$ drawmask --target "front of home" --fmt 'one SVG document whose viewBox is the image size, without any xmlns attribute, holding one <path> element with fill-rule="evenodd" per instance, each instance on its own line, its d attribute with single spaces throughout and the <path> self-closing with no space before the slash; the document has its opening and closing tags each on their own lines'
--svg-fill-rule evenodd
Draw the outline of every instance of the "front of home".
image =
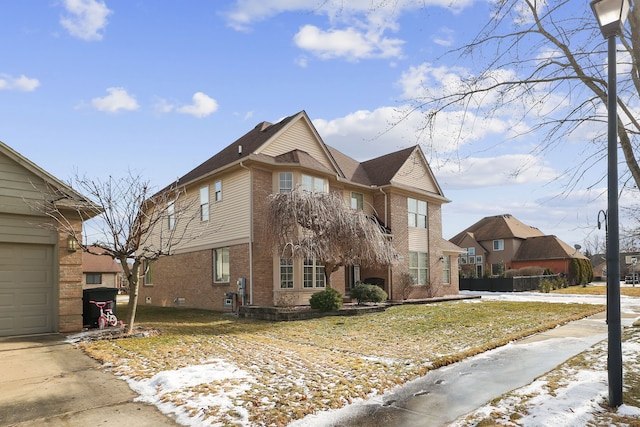
<svg viewBox="0 0 640 427">
<path fill-rule="evenodd" d="M 179 179 L 177 184 L 186 190 L 187 197 L 194 205 L 195 220 L 188 222 L 188 235 L 197 237 L 180 243 L 173 249 L 173 255 L 162 257 L 148 267 L 140 291 L 140 303 L 165 306 L 185 306 L 217 310 L 233 309 L 236 304 L 274 306 L 307 304 L 311 295 L 326 287 L 322 266 L 313 260 L 281 258 L 274 250 L 266 233 L 267 197 L 271 194 L 290 191 L 298 187 L 311 191 L 340 193 L 348 205 L 378 219 L 385 227 L 401 259 L 396 265 L 367 267 L 355 265 L 343 267 L 331 275 L 331 286 L 346 295 L 357 282 L 375 282 L 382 286 L 392 299 L 414 298 L 458 293 L 457 248 L 442 238 L 441 205 L 447 202 L 420 148 L 416 146 L 363 162 L 359 162 L 325 144 L 303 110 L 274 124 L 264 122 Z M 415 283 L 409 290 L 400 288 L 402 272 L 410 273 Z M 169 219 L 167 227 L 180 227 Z"/>
<path fill-rule="evenodd" d="M 0 141 L 0 174 L 2 178 L 0 188 L 0 336 L 23 335 L 56 332 L 81 331 L 83 310 L 82 297 L 82 257 L 66 234 L 56 231 L 55 221 L 44 213 L 44 209 L 55 206 L 69 221 L 79 236 L 82 228 L 82 219 L 76 213 L 76 207 L 87 202 L 81 195 Z"/>
</svg>

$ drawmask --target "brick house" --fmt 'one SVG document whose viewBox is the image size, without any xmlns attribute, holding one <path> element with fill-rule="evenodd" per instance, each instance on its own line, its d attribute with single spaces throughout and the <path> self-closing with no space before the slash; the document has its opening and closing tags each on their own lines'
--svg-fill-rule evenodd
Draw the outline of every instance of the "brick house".
<svg viewBox="0 0 640 427">
<path fill-rule="evenodd" d="M 65 333 L 81 330 L 83 310 L 82 295 L 82 253 L 76 250 L 65 234 L 54 231 L 52 220 L 34 207 L 43 203 L 53 203 L 70 221 L 79 234 L 82 228 L 82 218 L 73 215 L 78 204 L 88 204 L 87 200 L 71 188 L 0 141 L 0 172 L 2 179 L 0 186 L 0 269 L 2 273 L 0 283 L 0 336 L 4 336 L 59 332 Z M 67 211 L 64 206 L 73 207 Z"/>
<path fill-rule="evenodd" d="M 505 214 L 484 218 L 451 238 L 450 242 L 466 250 L 459 258 L 462 276 L 470 277 L 497 276 L 509 269 L 518 269 L 531 266 L 549 268 L 554 274 L 563 273 L 569 275 L 570 260 L 575 258 L 588 259 L 582 253 L 562 241 L 554 235 L 546 235 L 537 228 L 524 224 L 510 214 Z"/>
<path fill-rule="evenodd" d="M 226 292 L 238 292 L 238 281 L 244 282 L 245 288 L 240 294 L 245 304 L 266 306 L 307 304 L 311 295 L 325 286 L 321 267 L 312 261 L 280 259 L 267 244 L 264 230 L 267 195 L 287 191 L 299 185 L 314 191 L 331 191 L 341 193 L 350 206 L 378 218 L 390 232 L 396 250 L 402 255 L 400 263 L 391 267 L 371 267 L 349 266 L 331 274 L 332 287 L 344 294 L 358 281 L 377 281 L 393 299 L 401 299 L 403 291 L 398 284 L 402 272 L 409 272 L 416 279 L 410 298 L 425 297 L 436 288 L 438 295 L 458 293 L 457 247 L 442 238 L 441 205 L 447 201 L 418 145 L 363 162 L 359 162 L 324 143 L 306 113 L 302 111 L 273 124 L 262 122 L 246 134 L 179 179 L 177 183 L 186 189 L 187 197 L 197 200 L 198 218 L 189 224 L 191 235 L 197 234 L 198 238 L 177 246 L 172 255 L 163 257 L 150 265 L 140 288 L 140 303 L 167 306 L 178 305 L 223 311 Z"/>
</svg>

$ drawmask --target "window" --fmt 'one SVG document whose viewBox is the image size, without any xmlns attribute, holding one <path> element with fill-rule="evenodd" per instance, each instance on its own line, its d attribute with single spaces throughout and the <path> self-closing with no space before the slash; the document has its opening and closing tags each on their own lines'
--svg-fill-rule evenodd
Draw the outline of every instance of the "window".
<svg viewBox="0 0 640 427">
<path fill-rule="evenodd" d="M 294 278 L 293 269 L 293 259 L 284 259 L 280 258 L 280 288 L 286 289 L 287 288 L 293 288 L 293 276 Z"/>
<path fill-rule="evenodd" d="M 200 189 L 200 209 L 201 221 L 209 221 L 209 187 L 205 186 Z"/>
<path fill-rule="evenodd" d="M 477 255 L 476 258 L 476 264 L 481 264 L 483 263 L 483 259 L 482 255 Z"/>
<path fill-rule="evenodd" d="M 409 227 L 427 228 L 427 202 L 410 198 L 408 198 L 408 221 Z"/>
<path fill-rule="evenodd" d="M 493 250 L 496 251 L 500 251 L 504 250 L 504 240 L 500 239 L 501 240 L 493 240 Z"/>
<path fill-rule="evenodd" d="M 409 252 L 409 272 L 414 280 L 414 284 L 424 285 L 428 283 L 428 253 L 422 252 Z"/>
<path fill-rule="evenodd" d="M 351 192 L 351 208 L 355 210 L 359 210 L 362 211 L 364 203 L 363 198 L 363 193 Z"/>
<path fill-rule="evenodd" d="M 167 208 L 168 222 L 169 231 L 170 230 L 174 230 L 175 226 L 175 209 L 174 202 L 170 202 Z"/>
<path fill-rule="evenodd" d="M 293 189 L 293 174 L 290 172 L 280 172 L 279 177 L 279 192 L 282 193 L 290 193 Z"/>
<path fill-rule="evenodd" d="M 451 280 L 450 261 L 450 256 L 446 255 L 443 258 L 443 283 L 447 284 L 451 283 L 450 278 Z"/>
<path fill-rule="evenodd" d="M 467 264 L 467 256 L 465 255 L 461 255 L 459 259 L 459 263 L 460 265 L 465 264 Z"/>
<path fill-rule="evenodd" d="M 220 181 L 216 181 L 214 184 L 214 199 L 216 202 L 221 201 L 222 201 L 222 182 Z"/>
<path fill-rule="evenodd" d="M 325 288 L 325 281 L 324 266 L 317 261 L 311 260 L 305 260 L 303 267 L 303 288 Z"/>
<path fill-rule="evenodd" d="M 229 274 L 229 248 L 214 249 L 214 282 L 229 282 L 230 277 Z"/>
<path fill-rule="evenodd" d="M 469 264 L 475 264 L 476 262 L 475 256 L 469 256 Z"/>
<path fill-rule="evenodd" d="M 471 248 L 467 248 L 469 249 L 467 250 L 469 255 L 475 255 L 475 248 L 473 247 L 469 247 Z"/>
<path fill-rule="evenodd" d="M 149 285 L 153 284 L 153 271 L 151 262 L 147 261 L 145 261 L 143 265 L 144 269 L 144 283 L 145 285 Z"/>
<path fill-rule="evenodd" d="M 87 285 L 94 284 L 101 284 L 102 282 L 102 274 L 100 273 L 87 273 L 86 276 L 86 283 Z"/>
<path fill-rule="evenodd" d="M 308 175 L 302 175 L 302 186 L 303 190 L 313 192 L 325 192 L 325 180 L 321 178 L 315 177 Z"/>
</svg>

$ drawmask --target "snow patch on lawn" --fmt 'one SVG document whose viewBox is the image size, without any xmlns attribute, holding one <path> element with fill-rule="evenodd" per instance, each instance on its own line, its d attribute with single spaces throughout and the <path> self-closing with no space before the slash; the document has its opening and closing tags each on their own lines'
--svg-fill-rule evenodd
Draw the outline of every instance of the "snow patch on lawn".
<svg viewBox="0 0 640 427">
<path fill-rule="evenodd" d="M 152 377 L 147 379 L 124 378 L 132 390 L 141 395 L 135 400 L 157 406 L 161 412 L 173 416 L 178 423 L 192 427 L 224 425 L 231 422 L 235 425 L 249 425 L 248 420 L 249 414 L 236 399 L 240 395 L 251 387 L 255 380 L 247 373 L 220 359 L 212 359 L 201 365 L 188 366 L 180 369 L 160 372 Z M 220 418 L 225 422 L 219 423 Z"/>
</svg>

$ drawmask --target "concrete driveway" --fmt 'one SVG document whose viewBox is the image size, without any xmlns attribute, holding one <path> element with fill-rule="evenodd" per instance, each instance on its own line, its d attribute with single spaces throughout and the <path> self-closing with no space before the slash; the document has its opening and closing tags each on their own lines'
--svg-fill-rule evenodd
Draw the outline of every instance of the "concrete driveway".
<svg viewBox="0 0 640 427">
<path fill-rule="evenodd" d="M 57 334 L 0 338 L 0 426 L 56 426 L 83 427 L 93 425 L 134 425 L 138 427 L 155 426 L 177 426 L 175 422 L 158 411 L 156 407 L 133 401 L 136 395 L 125 382 L 106 372 L 101 371 L 98 363 L 67 342 L 64 336 Z"/>
</svg>

